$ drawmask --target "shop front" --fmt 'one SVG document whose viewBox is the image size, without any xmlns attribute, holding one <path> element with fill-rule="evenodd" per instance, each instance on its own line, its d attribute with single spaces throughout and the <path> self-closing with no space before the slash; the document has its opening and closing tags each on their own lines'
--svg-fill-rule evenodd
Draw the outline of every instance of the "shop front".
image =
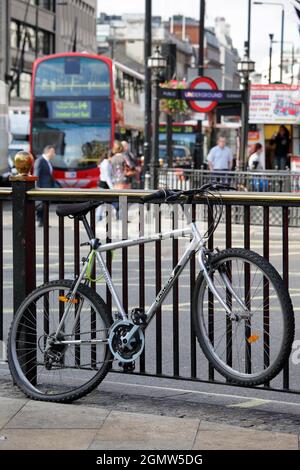
<svg viewBox="0 0 300 470">
<path fill-rule="evenodd" d="M 300 165 L 295 163 L 300 161 L 300 137 L 299 133 L 300 117 L 300 87 L 280 84 L 251 85 L 249 124 L 248 147 L 249 155 L 253 152 L 257 143 L 262 144 L 262 160 L 264 163 L 264 168 L 268 170 L 289 168 L 296 171 L 300 171 Z"/>
</svg>

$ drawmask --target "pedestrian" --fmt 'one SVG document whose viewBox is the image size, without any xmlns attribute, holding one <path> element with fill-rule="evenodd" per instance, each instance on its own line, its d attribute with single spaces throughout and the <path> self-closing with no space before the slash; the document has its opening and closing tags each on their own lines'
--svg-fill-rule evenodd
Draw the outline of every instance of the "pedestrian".
<svg viewBox="0 0 300 470">
<path fill-rule="evenodd" d="M 54 187 L 53 168 L 51 162 L 56 156 L 56 151 L 54 145 L 48 145 L 44 148 L 42 156 L 36 159 L 34 166 L 34 175 L 38 177 L 37 187 L 42 188 L 50 188 Z M 38 225 L 39 227 L 43 226 L 43 202 L 39 202 L 36 207 L 37 219 Z"/>
<path fill-rule="evenodd" d="M 110 151 L 103 159 L 99 165 L 100 174 L 99 183 L 99 188 L 104 189 L 113 189 L 112 170 L 112 166 L 111 162 L 112 154 Z M 97 209 L 96 214 L 96 219 L 97 221 L 101 221 L 103 217 L 103 209 L 101 204 Z"/>
<path fill-rule="evenodd" d="M 256 143 L 253 148 L 249 155 L 248 163 L 248 167 L 250 171 L 260 170 L 260 171 L 265 169 L 265 165 L 263 157 L 263 149 L 262 144 Z M 264 175 L 260 175 L 257 177 L 253 177 L 252 182 L 252 191 L 268 191 L 268 179 Z"/>
<path fill-rule="evenodd" d="M 270 144 L 273 145 L 275 144 L 275 154 L 274 163 L 273 167 L 283 171 L 287 165 L 287 161 L 290 145 L 290 135 L 288 130 L 286 126 L 280 125 L 278 132 L 274 134 L 270 140 Z"/>
<path fill-rule="evenodd" d="M 137 164 L 137 159 L 135 155 L 134 155 L 132 151 L 130 151 L 129 144 L 127 141 L 123 140 L 121 143 L 123 147 L 123 151 L 128 160 L 129 163 L 131 168 L 136 168 Z"/>
<path fill-rule="evenodd" d="M 258 143 L 256 143 L 253 148 L 249 155 L 248 163 L 248 167 L 251 171 L 254 170 L 264 170 L 265 166 L 263 156 L 263 149 L 262 144 Z"/>
<path fill-rule="evenodd" d="M 111 165 L 112 154 L 110 151 L 103 159 L 99 165 L 100 174 L 99 183 L 99 187 L 102 189 L 113 189 L 112 170 L 112 163 Z"/>
<path fill-rule="evenodd" d="M 113 145 L 112 152 L 113 155 L 111 161 L 112 169 L 112 173 L 113 187 L 116 189 L 129 189 L 131 186 L 130 181 L 128 177 L 128 170 L 130 166 L 128 159 L 125 153 L 122 145 L 120 141 L 116 140 Z"/>
<path fill-rule="evenodd" d="M 123 147 L 123 152 L 127 160 L 128 165 L 125 169 L 128 182 L 130 184 L 130 188 L 137 188 L 137 183 L 138 183 L 137 179 L 139 179 L 140 175 L 138 169 L 138 164 L 136 156 L 130 150 L 128 142 L 124 140 L 121 143 Z"/>
<path fill-rule="evenodd" d="M 220 135 L 217 142 L 217 145 L 212 148 L 209 153 L 207 158 L 209 170 L 212 171 L 228 171 L 232 169 L 233 157 L 231 149 L 226 145 L 226 138 Z"/>
</svg>

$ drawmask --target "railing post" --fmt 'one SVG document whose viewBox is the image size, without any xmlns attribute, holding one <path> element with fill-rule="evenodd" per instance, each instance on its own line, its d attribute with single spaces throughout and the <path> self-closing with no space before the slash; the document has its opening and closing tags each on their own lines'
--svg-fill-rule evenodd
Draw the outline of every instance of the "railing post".
<svg viewBox="0 0 300 470">
<path fill-rule="evenodd" d="M 31 292 L 35 287 L 36 262 L 35 259 L 35 206 L 33 201 L 27 201 L 26 192 L 36 186 L 33 181 L 19 181 L 12 181 L 12 198 L 13 220 L 13 272 L 14 312 L 16 312 L 19 306 L 29 292 Z"/>
<path fill-rule="evenodd" d="M 13 300 L 14 314 L 16 314 L 18 308 L 27 295 L 36 287 L 36 258 L 35 235 L 35 205 L 34 201 L 29 201 L 27 197 L 27 191 L 34 188 L 37 177 L 28 174 L 31 169 L 34 161 L 32 155 L 26 152 L 19 152 L 15 157 L 15 165 L 20 174 L 10 177 L 12 185 L 12 204 L 13 226 Z M 30 319 L 25 316 L 19 334 L 19 341 L 26 343 L 30 341 L 33 345 L 36 341 L 34 316 L 34 307 L 30 309 Z M 22 362 L 21 367 L 27 378 L 34 385 L 36 382 L 36 376 L 37 372 L 36 367 L 32 367 L 32 362 L 36 360 L 36 350 L 34 347 L 22 355 Z"/>
<path fill-rule="evenodd" d="M 27 199 L 27 191 L 34 188 L 37 177 L 29 175 L 28 174 L 33 162 L 33 156 L 31 161 L 27 155 L 23 157 L 27 157 L 29 169 L 25 168 L 25 170 L 17 175 L 10 178 L 12 185 L 12 203 L 13 225 L 13 298 L 14 312 L 16 312 L 19 306 L 26 296 L 35 288 L 36 278 L 36 261 L 35 238 L 35 203 Z M 22 167 L 18 167 L 16 156 L 15 158 L 17 171 L 22 171 Z M 26 152 L 21 153 L 26 154 Z"/>
</svg>

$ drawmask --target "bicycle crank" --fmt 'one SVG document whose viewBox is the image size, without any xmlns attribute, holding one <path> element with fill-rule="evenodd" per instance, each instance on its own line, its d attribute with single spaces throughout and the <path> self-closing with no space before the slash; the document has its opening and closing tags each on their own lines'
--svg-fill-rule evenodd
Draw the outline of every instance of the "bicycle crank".
<svg viewBox="0 0 300 470">
<path fill-rule="evenodd" d="M 144 348 L 144 335 L 141 328 L 137 328 L 133 335 L 128 335 L 133 328 L 136 328 L 136 326 L 132 321 L 128 320 L 120 320 L 114 323 L 110 331 L 108 340 L 109 346 L 114 358 L 124 363 L 128 363 L 134 361 L 139 357 L 142 352 Z"/>
</svg>

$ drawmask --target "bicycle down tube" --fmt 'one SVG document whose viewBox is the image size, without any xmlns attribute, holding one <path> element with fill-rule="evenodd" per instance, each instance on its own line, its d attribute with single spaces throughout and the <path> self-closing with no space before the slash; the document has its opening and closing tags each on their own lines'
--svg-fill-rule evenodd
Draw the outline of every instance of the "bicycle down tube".
<svg viewBox="0 0 300 470">
<path fill-rule="evenodd" d="M 135 239 L 127 240 L 101 245 L 98 249 L 96 254 L 100 267 L 102 273 L 108 286 L 117 308 L 123 319 L 128 319 L 128 313 L 125 312 L 114 285 L 101 254 L 103 252 L 115 249 L 138 245 L 169 238 L 173 236 L 193 234 L 193 238 L 166 282 L 158 294 L 146 313 L 147 317 L 147 324 L 151 321 L 156 311 L 161 305 L 173 286 L 175 282 L 187 264 L 193 253 L 199 251 L 198 257 L 200 268 L 212 292 L 217 298 L 227 313 L 231 314 L 229 307 L 224 301 L 213 284 L 206 268 L 204 258 L 205 254 L 203 249 L 205 240 L 201 235 L 195 223 L 191 223 L 189 228 L 185 229 L 179 229 L 164 233 L 156 234 L 152 236 Z M 130 336 L 135 332 L 137 328 L 130 331 Z M 247 308 L 243 305 L 244 309 Z"/>
</svg>

